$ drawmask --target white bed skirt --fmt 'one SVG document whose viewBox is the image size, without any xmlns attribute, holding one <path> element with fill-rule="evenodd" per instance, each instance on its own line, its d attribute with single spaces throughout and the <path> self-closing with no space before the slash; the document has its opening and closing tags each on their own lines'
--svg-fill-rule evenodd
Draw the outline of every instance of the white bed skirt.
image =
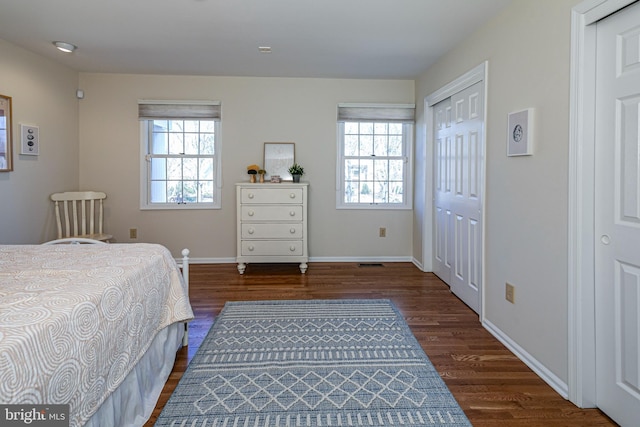
<svg viewBox="0 0 640 427">
<path fill-rule="evenodd" d="M 87 422 L 84 426 L 91 427 L 102 427 L 106 426 L 125 427 L 143 426 L 151 415 L 166 382 L 173 368 L 177 351 L 181 348 L 185 327 L 183 322 L 173 324 L 162 330 L 157 334 L 148 350 L 118 388 L 105 401 L 98 410 Z"/>
</svg>

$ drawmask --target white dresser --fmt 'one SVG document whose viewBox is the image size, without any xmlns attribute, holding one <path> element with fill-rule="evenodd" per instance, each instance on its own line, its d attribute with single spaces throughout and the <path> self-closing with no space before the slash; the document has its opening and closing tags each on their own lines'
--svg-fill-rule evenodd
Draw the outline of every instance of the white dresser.
<svg viewBox="0 0 640 427">
<path fill-rule="evenodd" d="M 299 267 L 302 274 L 306 272 L 308 259 L 307 226 L 308 183 L 240 183 L 236 184 L 237 216 L 237 255 L 238 271 L 243 274 L 248 263 L 300 263 Z"/>
</svg>

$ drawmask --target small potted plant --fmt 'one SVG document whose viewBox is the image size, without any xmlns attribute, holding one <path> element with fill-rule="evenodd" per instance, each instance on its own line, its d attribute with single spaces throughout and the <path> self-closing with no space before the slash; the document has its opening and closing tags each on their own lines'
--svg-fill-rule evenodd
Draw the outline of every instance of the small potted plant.
<svg viewBox="0 0 640 427">
<path fill-rule="evenodd" d="M 300 178 L 304 173 L 304 168 L 300 165 L 294 162 L 294 164 L 293 165 L 289 167 L 288 172 L 292 175 L 293 179 L 293 182 L 300 182 Z"/>
</svg>

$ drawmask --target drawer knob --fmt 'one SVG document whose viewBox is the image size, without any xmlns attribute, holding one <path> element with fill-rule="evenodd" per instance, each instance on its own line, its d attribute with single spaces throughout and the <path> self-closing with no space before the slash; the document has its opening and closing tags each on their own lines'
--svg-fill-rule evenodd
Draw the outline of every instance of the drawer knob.
<svg viewBox="0 0 640 427">
<path fill-rule="evenodd" d="M 296 231 L 295 228 L 291 228 L 290 231 L 291 234 L 295 234 Z"/>
<path fill-rule="evenodd" d="M 291 252 L 295 252 L 296 248 L 296 247 L 292 245 L 292 247 L 291 245 L 289 249 Z"/>
<path fill-rule="evenodd" d="M 249 199 L 253 199 L 254 198 L 254 194 L 253 193 L 249 193 L 248 196 Z"/>
<path fill-rule="evenodd" d="M 290 197 L 291 199 L 295 199 L 296 196 L 295 193 L 290 193 Z"/>
<path fill-rule="evenodd" d="M 253 215 L 254 217 L 254 211 L 248 211 L 248 216 L 252 217 Z"/>
<path fill-rule="evenodd" d="M 249 251 L 254 251 L 255 247 L 253 245 L 249 245 L 248 248 Z"/>
<path fill-rule="evenodd" d="M 291 217 L 295 216 L 295 211 L 290 211 L 290 215 Z"/>
<path fill-rule="evenodd" d="M 248 230 L 248 234 L 254 234 L 255 231 L 254 228 L 249 228 Z"/>
</svg>

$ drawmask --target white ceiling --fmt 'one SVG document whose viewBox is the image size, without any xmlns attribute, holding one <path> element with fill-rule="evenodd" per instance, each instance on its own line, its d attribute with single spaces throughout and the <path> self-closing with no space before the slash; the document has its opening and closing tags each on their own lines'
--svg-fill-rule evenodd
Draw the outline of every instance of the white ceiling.
<svg viewBox="0 0 640 427">
<path fill-rule="evenodd" d="M 0 38 L 77 70 L 87 72 L 190 75 L 410 79 L 425 71 L 431 64 L 507 5 L 512 0 L 102 0 L 0 0 Z M 52 46 L 55 39 L 79 46 L 73 54 L 63 54 Z M 271 54 L 259 54 L 258 46 L 272 46 Z"/>
</svg>

